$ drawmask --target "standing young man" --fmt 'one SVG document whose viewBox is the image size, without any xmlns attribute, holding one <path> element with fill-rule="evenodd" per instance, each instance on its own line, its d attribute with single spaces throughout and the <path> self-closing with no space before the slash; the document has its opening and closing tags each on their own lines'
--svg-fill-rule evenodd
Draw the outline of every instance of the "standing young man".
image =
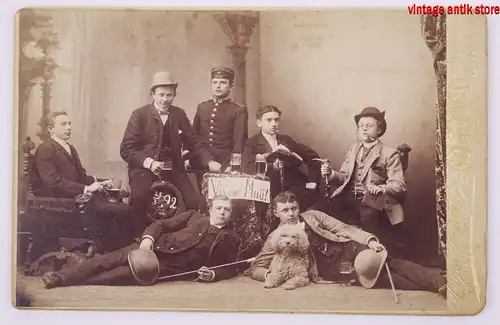
<svg viewBox="0 0 500 325">
<path fill-rule="evenodd" d="M 172 170 L 169 180 L 180 192 L 188 210 L 198 210 L 200 199 L 186 173 L 182 156 L 181 143 L 193 153 L 205 167 L 214 172 L 220 171 L 221 166 L 205 148 L 202 140 L 194 131 L 184 110 L 171 104 L 177 95 L 178 83 L 174 82 L 170 72 L 163 71 L 155 74 L 148 90 L 154 101 L 137 109 L 132 112 L 121 143 L 120 149 L 121 157 L 128 163 L 131 192 L 131 204 L 135 211 L 142 214 L 147 224 L 146 214 L 151 206 L 152 194 L 151 187 L 161 171 L 163 163 L 171 164 Z"/>
<path fill-rule="evenodd" d="M 212 155 L 222 166 L 222 170 L 226 170 L 230 163 L 232 156 L 240 161 L 244 143 L 247 138 L 248 118 L 248 114 L 247 109 L 230 98 L 231 90 L 234 85 L 234 80 L 235 74 L 233 70 L 227 67 L 216 67 L 211 70 L 211 76 L 212 98 L 199 104 L 193 122 L 194 131 L 198 134 L 206 141 L 208 150 Z M 204 169 L 200 163 L 199 159 L 191 159 L 192 166 L 196 169 Z M 198 175 L 198 180 L 200 186 L 201 184 L 201 175 Z"/>
</svg>

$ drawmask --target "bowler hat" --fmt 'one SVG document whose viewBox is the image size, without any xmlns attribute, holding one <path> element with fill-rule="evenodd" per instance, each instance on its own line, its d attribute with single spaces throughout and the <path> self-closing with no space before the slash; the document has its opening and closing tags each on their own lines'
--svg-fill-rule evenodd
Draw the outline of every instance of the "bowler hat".
<svg viewBox="0 0 500 325">
<path fill-rule="evenodd" d="M 387 250 L 383 250 L 379 252 L 374 252 L 376 251 L 370 249 L 366 249 L 359 253 L 356 257 L 354 263 L 354 268 L 357 274 L 359 282 L 363 287 L 368 288 L 372 288 L 375 284 L 387 259 Z"/>
<path fill-rule="evenodd" d="M 211 78 L 221 78 L 228 79 L 232 81 L 234 79 L 235 73 L 231 68 L 223 66 L 219 66 L 211 69 Z"/>
<path fill-rule="evenodd" d="M 173 78 L 170 72 L 166 71 L 162 71 L 155 73 L 152 78 L 152 82 L 150 86 L 149 87 L 149 92 L 150 92 L 155 88 L 159 86 L 169 86 L 171 85 L 176 87 L 179 85 L 173 79 Z"/>
<path fill-rule="evenodd" d="M 354 119 L 357 125 L 362 117 L 372 117 L 376 119 L 380 122 L 380 126 L 381 132 L 378 137 L 380 137 L 385 133 L 387 128 L 387 124 L 385 118 L 385 112 L 386 111 L 382 112 L 380 110 L 375 107 L 365 107 L 360 114 L 355 115 Z"/>
<path fill-rule="evenodd" d="M 131 251 L 128 255 L 128 263 L 134 277 L 140 285 L 150 285 L 154 283 L 157 279 L 159 275 L 160 271 L 159 262 L 157 257 L 155 253 L 148 249 L 138 249 Z"/>
</svg>

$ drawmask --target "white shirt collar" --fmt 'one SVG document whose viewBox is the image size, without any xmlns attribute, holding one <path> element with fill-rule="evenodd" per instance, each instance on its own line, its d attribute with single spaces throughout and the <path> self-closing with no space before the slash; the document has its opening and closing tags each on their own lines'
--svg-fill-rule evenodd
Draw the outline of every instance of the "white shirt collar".
<svg viewBox="0 0 500 325">
<path fill-rule="evenodd" d="M 274 151 L 278 145 L 277 140 L 277 136 L 276 134 L 272 135 L 261 132 L 264 137 L 268 142 L 271 146 Z"/>
<path fill-rule="evenodd" d="M 219 229 L 221 229 L 225 227 L 225 225 L 216 225 L 211 222 L 210 223 L 211 225 Z"/>
<path fill-rule="evenodd" d="M 362 142 L 361 144 L 363 144 L 361 145 L 368 149 L 372 148 L 380 142 L 381 141 L 377 138 L 376 140 L 370 143 L 366 143 Z"/>
<path fill-rule="evenodd" d="M 51 138 L 58 143 L 64 147 L 65 146 L 69 146 L 69 143 L 65 140 L 61 139 L 54 135 L 51 135 Z"/>
<path fill-rule="evenodd" d="M 153 104 L 158 113 L 158 114 L 162 115 L 163 114 L 160 114 L 164 112 L 164 108 L 159 107 L 155 101 Z M 167 113 L 168 113 L 169 107 L 166 108 Z"/>
<path fill-rule="evenodd" d="M 59 144 L 71 155 L 71 150 L 70 146 L 68 142 L 57 137 L 55 135 L 51 135 L 51 138 Z"/>
</svg>

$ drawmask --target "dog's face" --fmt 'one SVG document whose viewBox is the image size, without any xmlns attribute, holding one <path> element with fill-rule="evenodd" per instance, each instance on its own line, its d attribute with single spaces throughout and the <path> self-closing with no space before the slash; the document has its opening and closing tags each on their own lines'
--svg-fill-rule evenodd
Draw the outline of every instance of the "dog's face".
<svg viewBox="0 0 500 325">
<path fill-rule="evenodd" d="M 309 243 L 307 235 L 300 225 L 285 224 L 281 226 L 276 229 L 272 239 L 272 244 L 274 251 L 278 254 L 284 253 L 291 255 L 297 254 L 298 255 L 306 255 L 309 247 Z"/>
</svg>

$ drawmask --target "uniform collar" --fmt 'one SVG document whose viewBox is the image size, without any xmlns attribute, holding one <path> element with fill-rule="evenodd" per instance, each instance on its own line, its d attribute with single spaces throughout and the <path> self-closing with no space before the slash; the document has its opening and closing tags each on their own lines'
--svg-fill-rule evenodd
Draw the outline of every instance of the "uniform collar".
<svg viewBox="0 0 500 325">
<path fill-rule="evenodd" d="M 218 103 L 219 104 L 226 101 L 230 99 L 230 95 L 229 93 L 226 97 L 222 98 L 217 98 L 216 96 L 212 96 L 212 101 L 213 99 L 214 103 Z"/>
</svg>

